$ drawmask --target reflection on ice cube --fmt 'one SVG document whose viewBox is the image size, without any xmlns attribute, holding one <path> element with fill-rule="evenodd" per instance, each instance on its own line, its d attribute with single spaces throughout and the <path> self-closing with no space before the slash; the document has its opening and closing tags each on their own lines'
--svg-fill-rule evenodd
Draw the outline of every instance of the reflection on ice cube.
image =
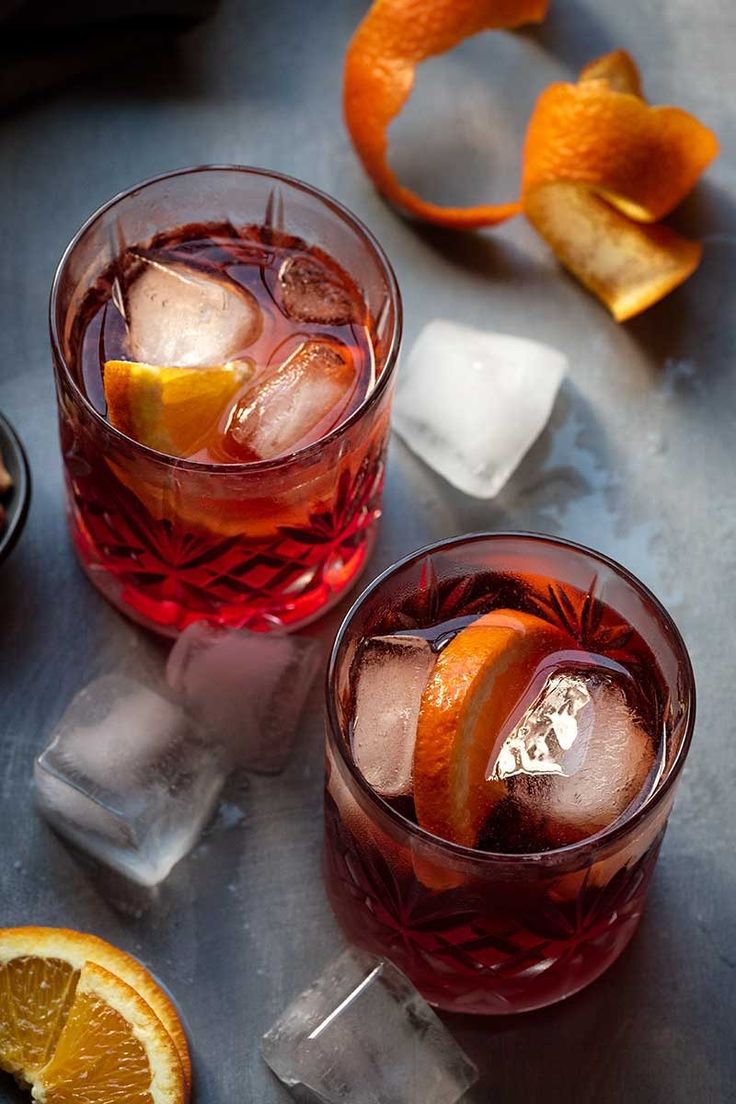
<svg viewBox="0 0 736 1104">
<path fill-rule="evenodd" d="M 462 492 L 482 498 L 491 498 L 499 492 L 548 421 L 567 362 L 563 354 L 552 348 L 527 339 L 482 331 L 448 321 L 434 320 L 422 330 L 399 374 L 393 418 L 394 428 L 416 454 Z"/>
<path fill-rule="evenodd" d="M 570 671 L 553 675 L 504 743 L 494 762 L 489 764 L 488 779 L 506 781 L 509 797 L 526 824 L 537 826 L 548 846 L 561 846 L 591 836 L 614 823 L 634 802 L 643 800 L 654 787 L 663 763 L 664 743 L 656 733 L 648 732 L 631 706 L 621 678 L 607 673 Z"/>
<path fill-rule="evenodd" d="M 306 1089 L 324 1104 L 454 1104 L 477 1079 L 477 1070 L 406 977 L 390 963 L 353 948 L 329 964 L 318 980 L 295 1000 L 263 1038 L 261 1053 L 272 1070 L 288 1087 Z"/>
<path fill-rule="evenodd" d="M 37 801 L 41 812 L 62 835 L 107 865 L 143 885 L 151 886 L 160 882 L 195 843 L 213 811 L 227 773 L 217 747 L 201 736 L 191 719 L 178 705 L 126 676 L 108 674 L 91 683 L 74 698 L 52 734 L 51 742 L 36 761 L 34 773 Z"/>
<path fill-rule="evenodd" d="M 570 752 L 577 740 L 578 749 L 585 745 L 593 720 L 593 705 L 585 677 L 572 675 L 557 675 L 550 678 L 540 694 L 522 719 L 505 741 L 496 761 L 487 776 L 491 780 L 502 780 L 518 774 L 568 774 L 576 768 L 567 755 L 563 760 L 561 753 Z"/>
<path fill-rule="evenodd" d="M 239 358 L 258 336 L 262 325 L 261 311 L 253 295 L 233 281 L 178 262 L 164 262 L 142 255 L 138 259 L 143 269 L 126 288 L 123 305 L 128 331 L 129 352 L 134 360 L 154 365 L 186 367 L 218 366 Z"/>
</svg>

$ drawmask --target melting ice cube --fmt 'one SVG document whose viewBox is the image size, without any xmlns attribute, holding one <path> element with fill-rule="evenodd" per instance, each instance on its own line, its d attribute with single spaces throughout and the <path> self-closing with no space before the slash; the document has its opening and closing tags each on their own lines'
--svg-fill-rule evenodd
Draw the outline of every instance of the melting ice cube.
<svg viewBox="0 0 736 1104">
<path fill-rule="evenodd" d="M 355 683 L 355 716 L 352 737 L 352 749 L 356 765 L 372 788 L 382 796 L 391 797 L 410 794 L 412 786 L 412 764 L 421 697 L 435 659 L 429 643 L 422 638 L 405 636 L 374 637 L 365 642 L 358 655 L 353 676 Z"/>
<path fill-rule="evenodd" d="M 270 374 L 253 385 L 234 409 L 226 435 L 226 448 L 231 454 L 244 460 L 274 458 L 316 441 L 341 421 L 355 396 L 358 379 L 354 361 L 346 347 L 334 342 L 310 340 L 304 343 L 282 364 Z"/>
<path fill-rule="evenodd" d="M 213 811 L 226 775 L 218 748 L 202 738 L 184 710 L 152 689 L 122 675 L 106 675 L 87 686 L 74 698 L 53 733 L 50 744 L 36 761 L 34 774 L 38 804 L 45 817 L 64 836 L 105 863 L 142 885 L 156 885 L 192 847 Z"/>
<path fill-rule="evenodd" d="M 308 254 L 298 254 L 286 259 L 279 272 L 279 285 L 282 303 L 287 316 L 296 321 L 337 326 L 359 321 L 365 313 L 365 308 L 357 292 L 346 283 L 346 278 L 333 271 L 317 258 Z"/>
<path fill-rule="evenodd" d="M 500 491 L 548 420 L 567 362 L 562 353 L 535 341 L 477 330 L 447 321 L 434 320 L 422 330 L 399 374 L 393 417 L 394 428 L 416 454 L 462 492 L 482 498 L 491 498 Z"/>
<path fill-rule="evenodd" d="M 262 1054 L 273 1071 L 289 1088 L 305 1088 L 324 1104 L 454 1104 L 478 1078 L 477 1070 L 434 1013 L 402 973 L 391 964 L 362 951 L 348 950 L 329 965 L 320 978 L 294 1001 L 262 1040 Z"/>
<path fill-rule="evenodd" d="M 164 366 L 196 367 L 221 365 L 240 357 L 259 335 L 262 324 L 260 309 L 253 295 L 232 281 L 177 262 L 166 263 L 141 256 L 142 270 L 127 289 L 123 305 L 127 325 L 130 354 L 137 361 Z"/>
<path fill-rule="evenodd" d="M 655 742 L 629 705 L 624 689 L 611 678 L 569 673 L 552 676 L 527 712 L 505 741 L 487 776 L 493 780 L 508 779 L 510 796 L 526 822 L 543 822 L 544 832 L 553 846 L 573 842 L 599 832 L 619 818 L 635 799 L 654 785 Z"/>
<path fill-rule="evenodd" d="M 293 747 L 305 702 L 320 664 L 320 646 L 312 639 L 279 633 L 256 633 L 245 630 L 220 630 L 203 623 L 194 623 L 181 634 L 171 651 L 167 667 L 167 680 L 202 726 L 212 731 L 225 748 L 229 763 L 242 768 L 274 774 L 283 768 Z"/>
<path fill-rule="evenodd" d="M 564 756 L 574 749 L 574 756 L 579 757 L 587 741 L 593 721 L 594 706 L 585 677 L 572 675 L 555 675 L 550 678 L 538 698 L 504 743 L 489 777 L 494 780 L 502 780 L 517 775 L 574 773 L 573 756 Z"/>
</svg>

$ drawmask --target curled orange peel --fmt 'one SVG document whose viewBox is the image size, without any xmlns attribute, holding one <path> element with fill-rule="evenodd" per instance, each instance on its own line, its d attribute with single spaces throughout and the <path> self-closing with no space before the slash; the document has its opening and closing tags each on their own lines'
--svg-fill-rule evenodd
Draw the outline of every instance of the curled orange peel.
<svg viewBox="0 0 736 1104">
<path fill-rule="evenodd" d="M 675 107 L 650 107 L 642 97 L 637 68 L 625 51 L 616 51 L 587 65 L 576 84 L 555 83 L 540 95 L 528 127 L 523 160 L 522 205 L 524 213 L 564 265 L 603 301 L 617 320 L 624 321 L 659 300 L 693 273 L 700 260 L 702 246 L 657 223 L 683 200 L 719 149 L 715 135 L 690 114 Z"/>
<path fill-rule="evenodd" d="M 524 151 L 521 199 L 510 203 L 469 207 L 447 207 L 425 201 L 400 183 L 387 162 L 388 128 L 407 100 L 413 87 L 417 63 L 449 50 L 465 38 L 485 30 L 511 29 L 544 19 L 549 0 L 375 0 L 348 47 L 345 70 L 344 107 L 347 126 L 359 157 L 378 190 L 405 213 L 445 227 L 468 229 L 497 224 L 522 211 L 566 267 L 605 304 L 619 322 L 644 310 L 679 285 L 696 269 L 701 257 L 701 246 L 658 223 L 686 196 L 719 149 L 714 133 L 677 107 L 650 107 L 644 99 L 637 65 L 622 49 L 596 59 L 583 69 L 577 83 L 555 83 L 540 95 L 529 124 Z"/>
<path fill-rule="evenodd" d="M 550 0 L 431 0 L 376 0 L 355 32 L 347 53 L 344 82 L 344 109 L 347 126 L 356 150 L 367 172 L 380 192 L 407 213 L 442 226 L 467 229 L 499 223 L 519 213 L 519 202 L 471 207 L 447 207 L 425 201 L 400 183 L 387 162 L 388 127 L 404 106 L 413 88 L 416 66 L 426 59 L 450 50 L 466 38 L 486 30 L 512 29 L 526 23 L 542 22 Z"/>
</svg>

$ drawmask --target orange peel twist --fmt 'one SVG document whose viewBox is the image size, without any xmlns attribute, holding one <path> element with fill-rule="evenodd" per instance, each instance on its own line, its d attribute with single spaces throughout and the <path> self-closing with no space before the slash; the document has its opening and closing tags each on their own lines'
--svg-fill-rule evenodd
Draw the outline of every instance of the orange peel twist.
<svg viewBox="0 0 736 1104">
<path fill-rule="evenodd" d="M 701 246 L 658 222 L 686 196 L 719 149 L 715 135 L 690 114 L 676 107 L 651 107 L 644 101 L 637 65 L 625 51 L 617 50 L 590 63 L 582 72 L 577 83 L 554 83 L 540 95 L 528 127 L 524 151 L 521 199 L 510 203 L 469 207 L 447 207 L 425 201 L 400 183 L 387 162 L 388 128 L 407 100 L 413 87 L 417 63 L 449 50 L 465 38 L 486 30 L 511 29 L 544 19 L 549 0 L 376 0 L 355 33 L 347 51 L 344 90 L 345 119 L 356 151 L 379 192 L 406 213 L 445 227 L 465 229 L 494 225 L 523 212 L 563 264 L 605 304 L 618 321 L 630 318 L 666 295 L 692 273 L 701 259 Z"/>
<path fill-rule="evenodd" d="M 471 207 L 446 207 L 425 201 L 400 183 L 387 162 L 388 127 L 407 101 L 414 84 L 416 66 L 428 58 L 450 50 L 466 38 L 486 30 L 512 29 L 526 23 L 542 22 L 550 0 L 432 0 L 376 0 L 355 33 L 347 51 L 344 82 L 344 111 L 347 125 L 357 153 L 379 192 L 407 213 L 442 226 L 467 229 L 499 223 L 519 213 L 519 202 Z"/>
<path fill-rule="evenodd" d="M 691 115 L 676 107 L 650 107 L 642 97 L 638 71 L 632 59 L 623 51 L 616 51 L 587 65 L 576 84 L 555 83 L 540 95 L 528 127 L 523 158 L 522 211 L 568 269 L 604 303 L 619 322 L 632 317 L 669 293 L 695 270 L 701 258 L 702 246 L 657 223 L 681 202 L 718 151 L 716 135 Z"/>
</svg>

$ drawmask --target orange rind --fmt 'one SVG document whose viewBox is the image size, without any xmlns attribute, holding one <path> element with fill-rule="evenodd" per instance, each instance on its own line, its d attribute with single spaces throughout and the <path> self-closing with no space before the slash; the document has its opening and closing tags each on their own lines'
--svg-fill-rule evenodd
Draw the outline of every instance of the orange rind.
<svg viewBox="0 0 736 1104">
<path fill-rule="evenodd" d="M 439 837 L 471 848 L 477 844 L 481 829 L 494 808 L 507 794 L 506 784 L 487 777 L 507 730 L 513 709 L 528 698 L 536 674 L 553 654 L 568 651 L 575 647 L 567 633 L 534 615 L 514 610 L 494 610 L 468 625 L 441 651 L 423 693 L 418 722 L 414 758 L 414 795 L 417 819 L 421 827 Z"/>
<path fill-rule="evenodd" d="M 14 1075 L 20 1083 L 34 1085 L 34 1097 L 39 1100 L 73 1100 L 79 1104 L 87 1099 L 77 1085 L 77 1096 L 54 1095 L 49 1089 L 56 1075 L 48 1075 L 49 1067 L 66 1068 L 63 1079 L 69 1074 L 69 1063 L 59 1057 L 63 1034 L 73 1041 L 74 1033 L 69 1026 L 73 1016 L 80 1017 L 80 999 L 84 991 L 83 979 L 99 973 L 122 996 L 153 1037 L 153 1061 L 162 1060 L 166 1069 L 165 1082 L 172 1089 L 157 1098 L 161 1101 L 186 1101 L 191 1083 L 191 1064 L 186 1036 L 172 1001 L 139 961 L 98 937 L 68 929 L 30 927 L 0 929 L 0 1068 Z M 106 1052 L 109 1041 L 102 1037 L 95 1044 L 94 1033 L 87 1032 L 86 1047 Z"/>
<path fill-rule="evenodd" d="M 701 246 L 656 223 L 680 203 L 719 150 L 714 134 L 692 116 L 676 107 L 651 107 L 641 98 L 637 67 L 624 51 L 617 51 L 588 65 L 576 84 L 553 84 L 540 95 L 528 127 L 523 160 L 522 201 L 524 213 L 564 265 L 605 304 L 619 322 L 631 317 L 663 297 L 695 271 L 701 256 Z"/>
<path fill-rule="evenodd" d="M 546 0 L 376 0 L 353 36 L 345 59 L 344 116 L 356 151 L 379 192 L 405 213 L 448 228 L 467 229 L 494 225 L 522 212 L 553 250 L 560 262 L 606 305 L 616 320 L 625 321 L 659 300 L 690 276 L 701 260 L 701 245 L 658 223 L 684 199 L 719 149 L 714 133 L 678 107 L 652 107 L 644 101 L 639 70 L 629 54 L 619 49 L 592 61 L 582 70 L 577 83 L 555 83 L 540 95 L 526 133 L 520 200 L 507 203 L 469 207 L 446 207 L 423 200 L 400 182 L 388 164 L 388 128 L 410 96 L 418 63 L 449 50 L 465 38 L 486 30 L 510 29 L 545 18 Z"/>
<path fill-rule="evenodd" d="M 465 208 L 446 207 L 423 200 L 400 182 L 388 164 L 388 128 L 408 99 L 414 84 L 416 66 L 426 59 L 450 50 L 466 38 L 487 30 L 511 29 L 528 23 L 541 22 L 546 13 L 549 0 L 432 0 L 376 0 L 355 32 L 347 53 L 344 81 L 344 115 L 353 143 L 366 171 L 382 194 L 406 213 L 442 226 L 467 229 L 499 223 L 519 213 L 519 201 Z"/>
</svg>

